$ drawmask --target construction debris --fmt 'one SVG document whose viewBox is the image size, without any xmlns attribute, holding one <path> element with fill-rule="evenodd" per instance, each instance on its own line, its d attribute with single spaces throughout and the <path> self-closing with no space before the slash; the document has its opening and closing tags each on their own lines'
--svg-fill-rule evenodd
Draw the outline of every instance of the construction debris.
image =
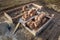
<svg viewBox="0 0 60 40">
<path fill-rule="evenodd" d="M 53 20 L 54 14 L 51 14 L 51 17 L 50 14 L 49 15 L 42 10 L 43 6 L 39 6 L 39 5 L 32 3 L 23 6 L 23 5 L 20 11 L 18 11 L 18 13 L 16 13 L 14 11 L 10 13 L 13 13 L 13 14 L 8 13 L 8 14 L 5 11 L 4 14 L 6 18 L 5 19 L 9 21 L 6 21 L 10 25 L 12 26 L 11 24 L 15 24 L 16 25 L 14 30 L 13 30 L 13 32 L 12 32 L 13 34 L 16 32 L 17 29 L 17 30 L 20 24 L 20 22 L 26 29 L 33 34 L 35 37 L 37 34 L 44 30 L 43 29 L 45 29 L 47 26 Z M 13 14 L 16 14 L 13 16 Z M 15 23 L 17 23 L 15 24 Z M 17 10 L 16 10 L 17 11 Z M 10 14 L 10 15 L 9 14 Z M 16 25 L 17 24 L 17 25 Z"/>
<path fill-rule="evenodd" d="M 35 16 L 36 17 L 31 20 L 32 21 L 27 22 L 28 27 L 32 29 L 36 29 L 40 27 L 38 26 L 41 26 L 47 19 L 43 18 L 46 16 L 43 12 L 42 14 Z M 43 23 L 43 19 L 45 19 L 45 21 Z"/>
<path fill-rule="evenodd" d="M 42 7 L 38 5 L 32 3 L 24 6 L 23 5 L 22 11 L 23 9 L 23 14 L 21 16 L 18 24 L 16 25 L 20 24 L 20 23 L 29 31 L 35 36 L 36 35 L 40 32 L 42 31 L 42 29 L 46 28 L 46 24 L 47 26 L 50 22 L 50 20 L 51 22 L 54 16 L 54 14 L 53 14 L 50 16 L 42 11 L 37 11 L 40 10 L 41 10 Z M 30 5 L 34 5 L 32 7 L 27 10 L 28 7 L 26 7 Z M 17 30 L 18 26 L 16 26 L 16 27 L 13 33 Z"/>
</svg>

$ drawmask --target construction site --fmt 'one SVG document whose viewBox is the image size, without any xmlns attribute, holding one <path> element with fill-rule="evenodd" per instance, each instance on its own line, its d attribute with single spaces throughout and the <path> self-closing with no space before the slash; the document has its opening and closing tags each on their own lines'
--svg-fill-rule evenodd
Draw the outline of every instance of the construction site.
<svg viewBox="0 0 60 40">
<path fill-rule="evenodd" d="M 11 0 L 1 0 L 0 3 L 1 4 L 0 9 L 0 40 L 60 40 L 60 10 L 57 10 L 57 7 L 55 10 L 54 5 L 56 7 L 54 4 L 52 8 L 52 6 L 47 6 L 51 3 L 48 4 L 44 2 L 42 1 L 44 0 L 38 1 L 40 0 L 20 0 L 16 1 L 18 0 L 12 1 L 13 0 L 9 1 Z M 11 3 L 12 4 L 7 3 L 10 1 Z"/>
</svg>

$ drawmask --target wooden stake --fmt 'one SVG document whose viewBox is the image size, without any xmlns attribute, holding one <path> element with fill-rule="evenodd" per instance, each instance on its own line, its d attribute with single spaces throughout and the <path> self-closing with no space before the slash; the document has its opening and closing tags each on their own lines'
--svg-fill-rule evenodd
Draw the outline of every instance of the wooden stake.
<svg viewBox="0 0 60 40">
<path fill-rule="evenodd" d="M 18 21 L 18 23 L 15 28 L 13 32 L 13 35 L 15 33 L 18 28 L 20 23 Z"/>
</svg>

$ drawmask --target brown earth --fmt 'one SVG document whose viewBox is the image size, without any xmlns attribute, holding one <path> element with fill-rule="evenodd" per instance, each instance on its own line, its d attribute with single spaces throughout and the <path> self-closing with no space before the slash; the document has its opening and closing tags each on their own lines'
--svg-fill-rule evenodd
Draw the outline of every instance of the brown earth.
<svg viewBox="0 0 60 40">
<path fill-rule="evenodd" d="M 55 14 L 55 16 L 53 20 L 55 22 L 51 22 L 53 23 L 47 27 L 43 32 L 42 30 L 42 34 L 41 32 L 38 37 L 33 36 L 31 33 L 26 30 L 22 25 L 21 29 L 20 27 L 16 33 L 16 35 L 15 35 L 17 40 L 58 40 L 58 38 L 60 35 L 60 13 L 53 10 L 54 9 L 45 8 L 45 12 L 49 13 L 50 14 Z M 41 3 L 36 3 L 39 4 Z M 8 38 L 7 40 L 9 40 Z M 1 19 L 0 18 L 0 20 L 1 20 Z M 20 24 L 20 26 L 21 26 L 21 25 Z M 0 27 L 1 27 L 1 26 L 0 25 Z M 14 29 L 14 28 L 13 27 L 13 29 Z M 2 34 L 1 33 L 1 35 L 2 35 Z M 11 40 L 12 40 L 12 39 L 11 38 Z"/>
</svg>

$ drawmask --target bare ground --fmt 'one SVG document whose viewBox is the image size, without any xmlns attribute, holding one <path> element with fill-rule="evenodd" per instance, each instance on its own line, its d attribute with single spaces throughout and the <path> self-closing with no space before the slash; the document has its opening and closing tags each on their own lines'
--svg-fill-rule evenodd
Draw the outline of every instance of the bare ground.
<svg viewBox="0 0 60 40">
<path fill-rule="evenodd" d="M 55 16 L 53 20 L 54 22 L 50 25 L 43 31 L 42 30 L 42 34 L 41 32 L 38 37 L 36 37 L 34 36 L 23 27 L 18 29 L 17 33 L 16 31 L 16 36 L 17 40 L 58 40 L 58 38 L 60 35 L 60 13 L 57 12 L 51 9 L 45 8 L 45 12 L 52 14 L 55 14 Z"/>
</svg>

